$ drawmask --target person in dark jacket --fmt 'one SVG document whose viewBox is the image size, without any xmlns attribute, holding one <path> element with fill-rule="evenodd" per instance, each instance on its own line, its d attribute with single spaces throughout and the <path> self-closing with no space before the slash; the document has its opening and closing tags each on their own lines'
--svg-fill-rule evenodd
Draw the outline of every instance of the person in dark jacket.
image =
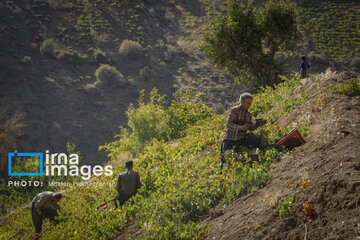
<svg viewBox="0 0 360 240">
<path fill-rule="evenodd" d="M 306 57 L 304 56 L 303 55 L 302 60 L 300 66 L 300 74 L 301 78 L 306 78 L 307 76 L 307 69 L 311 68 L 310 67 L 310 66 L 306 60 Z"/>
<path fill-rule="evenodd" d="M 56 212 L 62 208 L 58 205 L 58 203 L 62 198 L 62 194 L 60 193 L 56 193 L 48 191 L 39 193 L 33 200 L 32 200 L 30 209 L 31 209 L 32 220 L 34 225 L 35 231 L 35 237 L 38 237 L 42 230 L 42 223 L 43 219 L 47 218 L 53 221 L 55 217 L 58 216 L 58 212 Z"/>
<path fill-rule="evenodd" d="M 125 164 L 126 171 L 120 174 L 119 175 L 117 181 L 116 189 L 118 193 L 114 199 L 115 205 L 115 207 L 118 207 L 117 202 L 118 200 L 121 206 L 129 199 L 137 193 L 137 191 L 141 186 L 140 177 L 138 172 L 134 171 L 132 171 L 133 167 L 133 161 L 126 161 Z"/>
</svg>

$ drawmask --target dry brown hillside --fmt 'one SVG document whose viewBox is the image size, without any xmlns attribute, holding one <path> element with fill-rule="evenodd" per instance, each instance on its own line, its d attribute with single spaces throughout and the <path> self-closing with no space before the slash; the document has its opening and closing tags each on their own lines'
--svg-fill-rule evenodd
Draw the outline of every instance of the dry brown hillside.
<svg viewBox="0 0 360 240">
<path fill-rule="evenodd" d="M 328 71 L 326 73 L 318 75 L 304 81 L 303 85 L 297 89 L 297 93 L 306 92 L 320 101 L 316 103 L 311 102 L 304 104 L 285 119 L 279 119 L 280 125 L 289 125 L 296 124 L 309 126 L 309 134 L 306 138 L 306 143 L 287 153 L 279 163 L 275 164 L 271 170 L 273 177 L 266 187 L 236 200 L 222 210 L 213 212 L 201 223 L 208 223 L 210 227 L 210 232 L 207 239 L 319 239 L 360 239 L 360 144 L 360 96 L 353 97 L 331 94 L 328 90 L 338 83 L 346 81 L 350 78 L 347 74 Z M 294 193 L 294 200 L 292 204 L 292 212 L 288 219 L 280 220 L 278 206 L 283 200 Z M 307 203 L 316 211 L 317 215 L 307 219 L 303 207 L 303 203 Z M 309 179 L 309 186 L 301 191 L 300 179 Z"/>
</svg>

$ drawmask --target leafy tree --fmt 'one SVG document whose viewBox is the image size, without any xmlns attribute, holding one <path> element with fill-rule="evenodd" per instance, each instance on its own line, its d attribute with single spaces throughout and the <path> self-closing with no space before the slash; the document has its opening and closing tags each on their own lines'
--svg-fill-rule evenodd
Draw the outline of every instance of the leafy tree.
<svg viewBox="0 0 360 240">
<path fill-rule="evenodd" d="M 229 73 L 235 77 L 235 81 L 241 84 L 250 84 L 254 86 L 260 85 L 273 84 L 278 80 L 277 76 L 281 71 L 281 63 L 276 62 L 276 54 L 282 50 L 291 50 L 295 47 L 295 42 L 302 37 L 299 27 L 299 15 L 294 3 L 288 0 L 270 0 L 261 8 L 256 8 L 251 0 L 245 5 L 233 1 L 229 4 L 227 14 L 223 16 L 214 17 L 204 35 L 200 45 L 200 48 L 208 59 L 214 62 L 218 67 L 226 69 Z"/>
</svg>

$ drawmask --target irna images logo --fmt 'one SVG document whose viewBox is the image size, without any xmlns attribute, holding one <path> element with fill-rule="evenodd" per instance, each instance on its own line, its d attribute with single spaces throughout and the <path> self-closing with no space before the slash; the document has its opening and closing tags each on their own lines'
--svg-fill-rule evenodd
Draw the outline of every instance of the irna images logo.
<svg viewBox="0 0 360 240">
<path fill-rule="evenodd" d="M 44 176 L 42 175 L 51 176 L 78 176 L 80 175 L 83 180 L 87 180 L 91 178 L 92 175 L 98 176 L 102 175 L 111 176 L 113 173 L 111 165 L 104 166 L 98 165 L 92 166 L 88 165 L 84 165 L 79 168 L 79 157 L 77 154 L 73 153 L 68 156 L 67 154 L 63 153 L 54 153 L 50 154 L 48 149 L 46 150 L 45 157 L 45 163 L 44 160 L 44 153 L 21 153 L 16 150 L 14 152 L 8 154 L 8 170 L 9 176 Z M 24 161 L 20 158 L 28 158 L 30 157 L 33 159 L 39 160 L 39 168 L 38 172 L 13 172 L 12 166 L 15 158 L 18 161 Z"/>
<path fill-rule="evenodd" d="M 14 153 L 9 153 L 8 156 L 8 175 L 11 176 L 43 176 L 43 153 L 18 153 L 17 149 L 16 151 L 15 149 Z M 16 157 L 38 157 L 40 162 L 39 167 L 39 172 L 12 172 L 12 159 Z"/>
</svg>

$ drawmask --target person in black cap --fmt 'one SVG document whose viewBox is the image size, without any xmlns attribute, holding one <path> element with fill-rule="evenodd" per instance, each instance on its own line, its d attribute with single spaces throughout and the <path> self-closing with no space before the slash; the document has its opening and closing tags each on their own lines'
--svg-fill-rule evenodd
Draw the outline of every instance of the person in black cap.
<svg viewBox="0 0 360 240">
<path fill-rule="evenodd" d="M 35 238 L 37 238 L 41 232 L 42 230 L 42 223 L 43 219 L 47 218 L 51 220 L 55 220 L 54 219 L 58 214 L 57 210 L 60 210 L 61 208 L 58 204 L 58 203 L 62 198 L 62 194 L 60 193 L 56 193 L 48 191 L 47 191 L 39 193 L 33 200 L 32 200 L 30 209 L 31 209 L 32 220 L 34 225 L 35 231 Z"/>
<path fill-rule="evenodd" d="M 135 171 L 132 171 L 133 167 L 133 161 L 126 161 L 125 164 L 126 171 L 120 174 L 119 175 L 117 180 L 116 189 L 118 193 L 114 199 L 115 205 L 115 207 L 118 207 L 117 202 L 118 200 L 121 206 L 129 199 L 136 194 L 141 185 L 139 173 Z"/>
</svg>

